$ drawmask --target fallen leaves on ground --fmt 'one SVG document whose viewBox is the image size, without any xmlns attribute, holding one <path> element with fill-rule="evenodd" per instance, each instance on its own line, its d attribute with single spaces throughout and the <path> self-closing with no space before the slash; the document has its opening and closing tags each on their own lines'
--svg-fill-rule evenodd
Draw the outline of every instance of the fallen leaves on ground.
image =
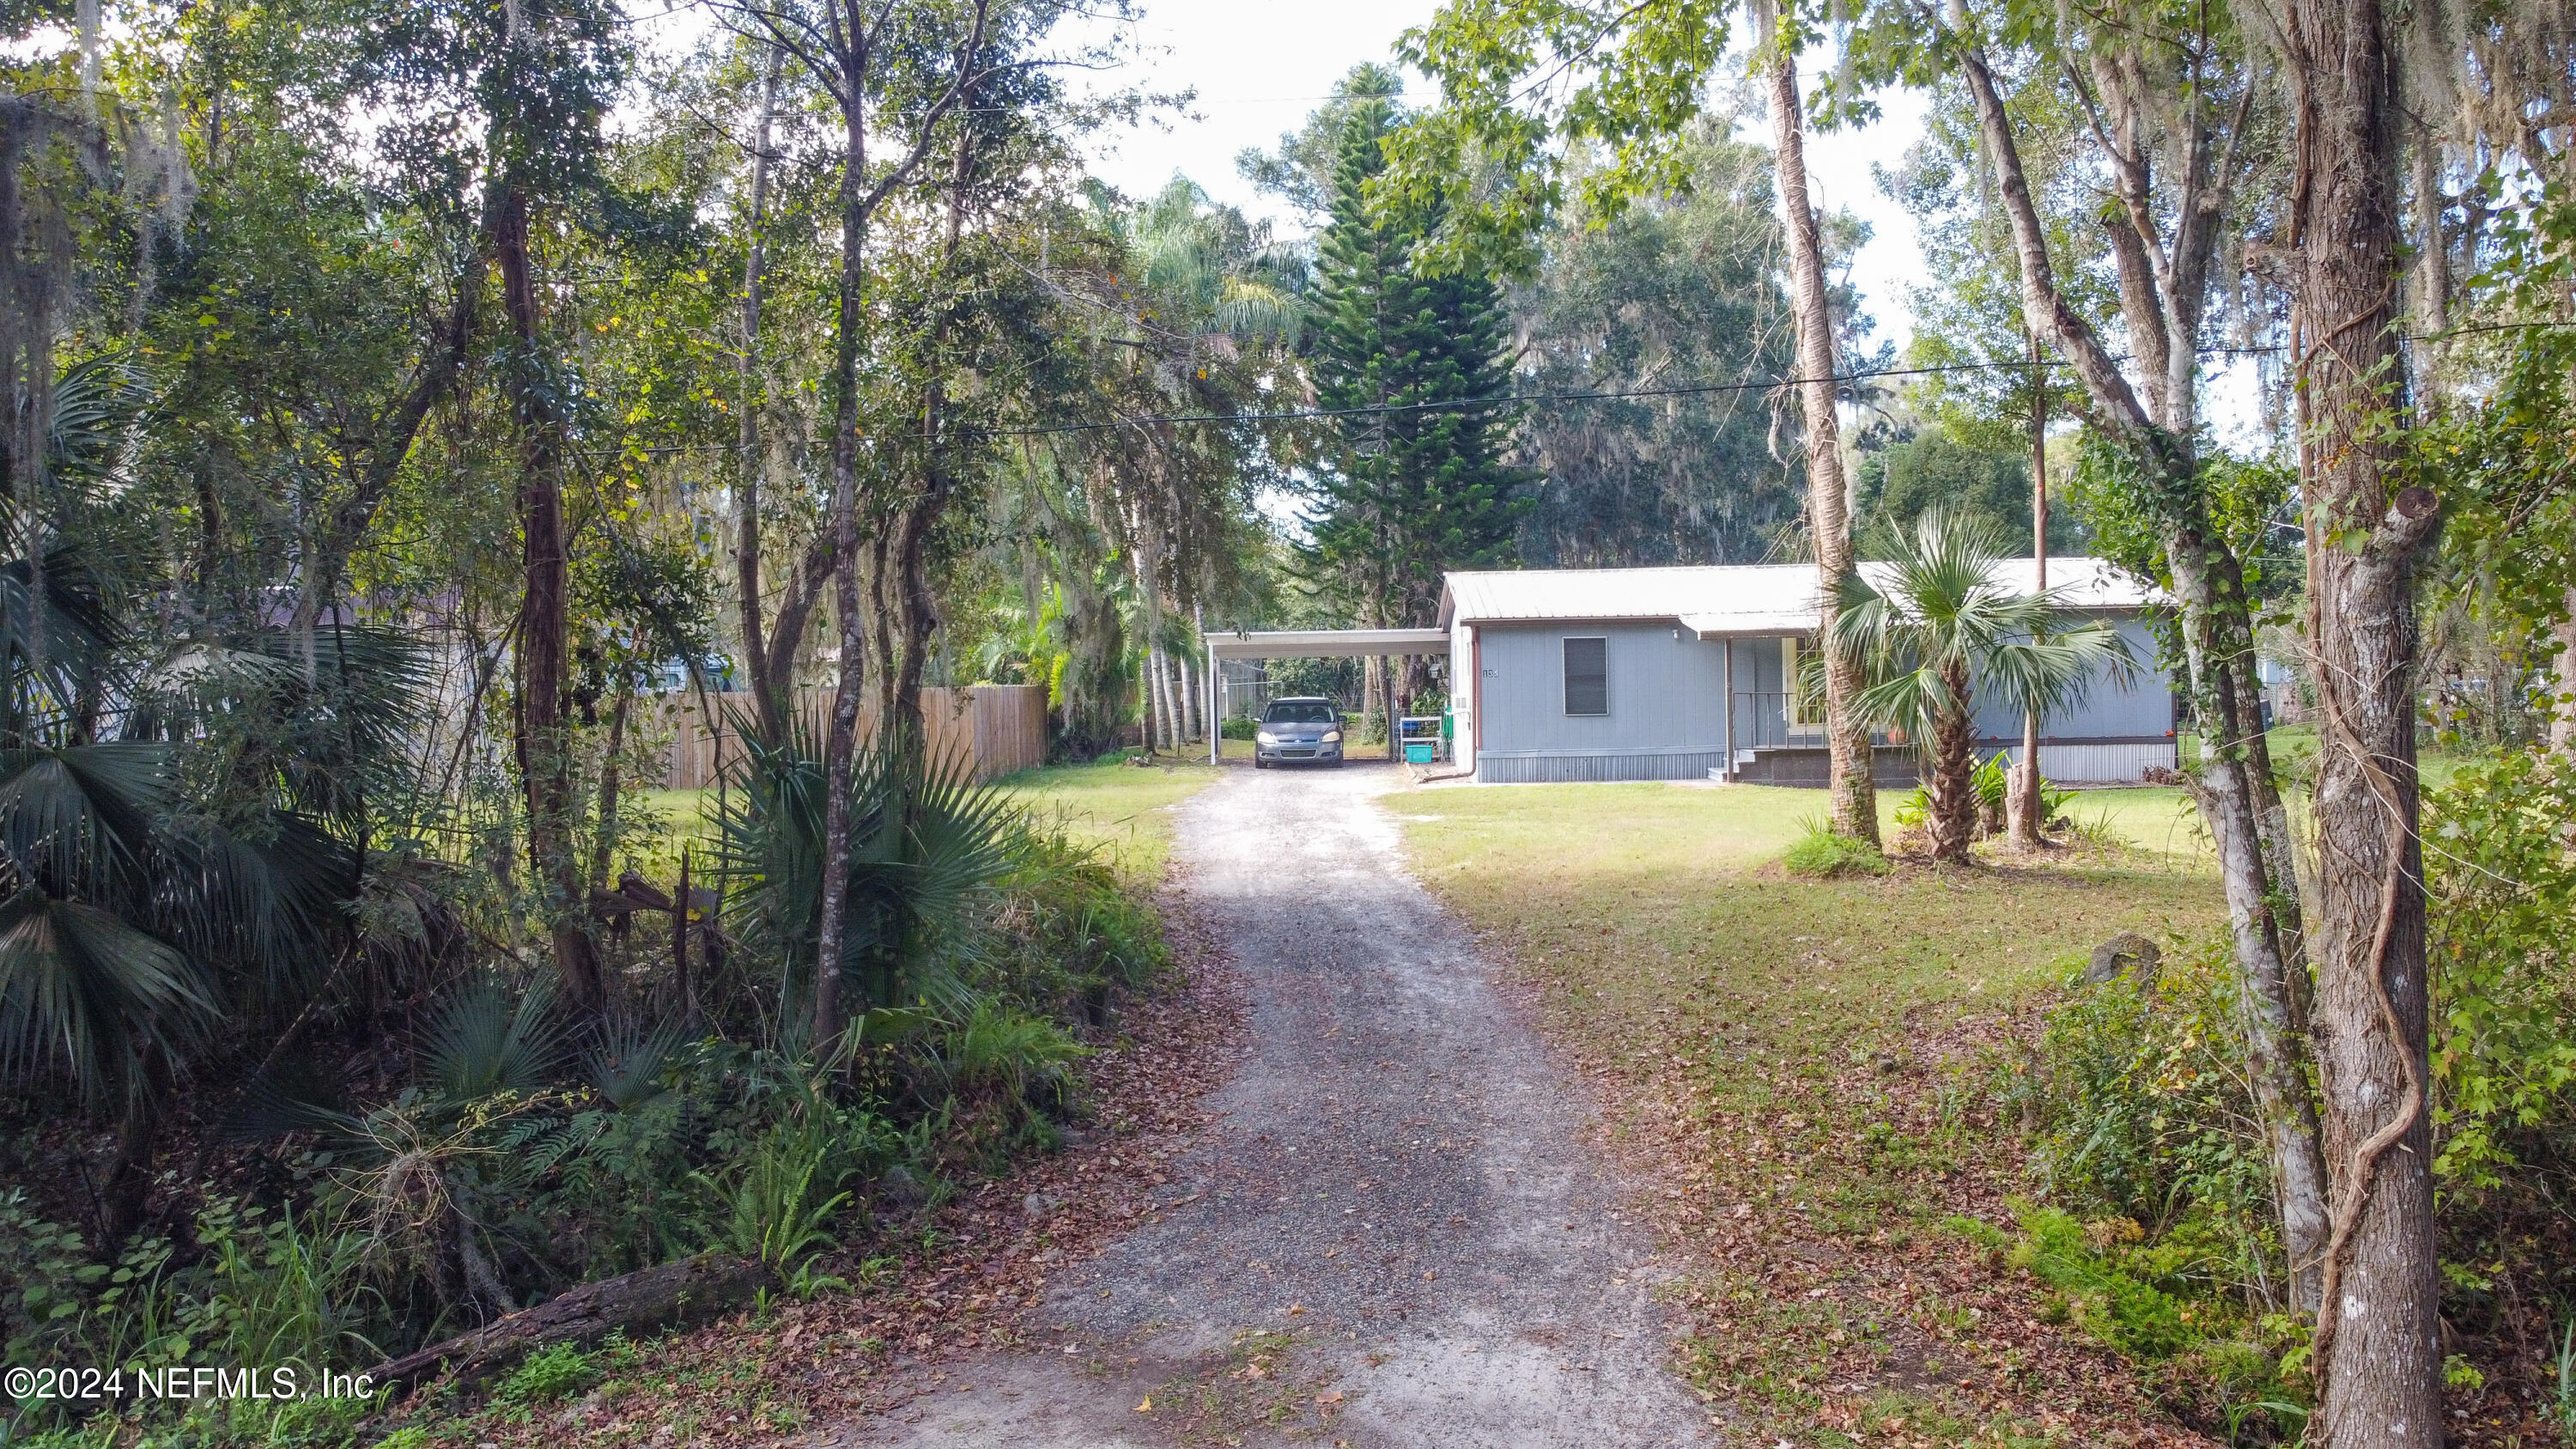
<svg viewBox="0 0 2576 1449">
<path fill-rule="evenodd" d="M 1672 1050 L 1671 1023 L 1585 1008 L 1589 998 L 1544 989 L 1541 970 L 1524 970 L 1526 994 L 1605 1106 L 1604 1150 L 1630 1167 L 1638 1188 L 1628 1209 L 1654 1229 L 1673 1277 L 1664 1294 L 1687 1320 L 1676 1340 L 1676 1366 L 1700 1388 L 1715 1417 L 1791 1443 L 1905 1443 L 1885 1422 L 1903 1418 L 1934 1443 L 2067 1442 L 2141 1449 L 2208 1445 L 2214 1441 L 2161 1415 L 2115 1355 L 2041 1322 L 2041 1287 L 1938 1225 L 1949 1214 L 2006 1222 L 2019 1156 L 2002 1151 L 1862 1174 L 1844 1159 L 1856 1120 L 1886 1121 L 1900 1140 L 1940 1136 L 1939 1084 L 1947 1064 L 1972 1062 L 2036 1031 L 2036 1014 L 1936 1019 L 1929 1008 L 1910 1018 L 1904 1063 L 1844 1051 L 1851 1043 L 1776 1043 L 1769 1057 L 1733 1050 L 1718 1058 Z"/>
</svg>

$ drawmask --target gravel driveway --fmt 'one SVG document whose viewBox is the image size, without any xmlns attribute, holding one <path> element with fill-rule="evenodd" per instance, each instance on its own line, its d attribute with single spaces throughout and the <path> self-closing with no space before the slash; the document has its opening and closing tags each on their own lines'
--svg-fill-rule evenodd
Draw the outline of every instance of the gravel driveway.
<svg viewBox="0 0 2576 1449">
<path fill-rule="evenodd" d="M 1625 1224 L 1613 1182 L 1594 1152 L 1586 1095 L 1499 996 L 1466 933 L 1403 868 L 1395 823 L 1377 798 L 1400 780 L 1392 766 L 1355 764 L 1340 770 L 1236 771 L 1182 806 L 1175 855 L 1248 986 L 1251 1042 L 1242 1071 L 1211 1100 L 1219 1115 L 1163 1193 L 1164 1213 L 1051 1281 L 1032 1350 L 945 1364 L 938 1389 L 857 1430 L 863 1442 L 931 1446 L 1155 1446 L 1175 1441 L 1583 1449 L 1711 1443 L 1708 1413 L 1663 1368 L 1668 1342 L 1644 1229 Z"/>
</svg>

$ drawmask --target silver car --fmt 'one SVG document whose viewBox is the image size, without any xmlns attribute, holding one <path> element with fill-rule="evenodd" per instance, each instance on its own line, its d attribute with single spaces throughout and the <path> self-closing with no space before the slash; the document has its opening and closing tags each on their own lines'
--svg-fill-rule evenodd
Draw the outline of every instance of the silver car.
<svg viewBox="0 0 2576 1449">
<path fill-rule="evenodd" d="M 1257 727 L 1254 758 L 1255 768 L 1269 768 L 1280 762 L 1309 762 L 1339 765 L 1343 762 L 1343 739 L 1340 717 L 1332 700 L 1321 697 L 1289 697 L 1271 701 Z"/>
</svg>

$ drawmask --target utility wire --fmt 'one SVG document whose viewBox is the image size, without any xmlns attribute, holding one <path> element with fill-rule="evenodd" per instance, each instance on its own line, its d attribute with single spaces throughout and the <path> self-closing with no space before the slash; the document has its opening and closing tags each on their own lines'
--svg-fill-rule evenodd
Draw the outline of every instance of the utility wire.
<svg viewBox="0 0 2576 1449">
<path fill-rule="evenodd" d="M 1834 373 L 1822 379 L 1799 378 L 1647 388 L 1507 395 L 1486 398 L 1249 413 L 1205 413 L 1140 416 L 1093 422 L 997 429 L 994 435 L 1025 437 L 1075 434 L 1158 424 L 1294 421 L 1357 416 L 1439 412 L 1496 411 L 1524 405 L 1763 391 L 1819 381 L 1838 384 L 1873 379 L 1994 371 L 2024 373 L 2068 366 L 2061 360 L 2042 358 L 2036 363 L 2027 359 Z M 2576 321 L 2536 321 L 2465 326 L 2400 340 L 2417 343 L 2442 340 L 2471 333 L 2576 327 Z M 2273 354 L 2288 350 L 2286 344 L 2198 348 L 2195 355 L 2228 357 Z"/>
<path fill-rule="evenodd" d="M 1158 424 L 1233 423 L 1310 420 L 1354 416 L 1441 412 L 1498 411 L 1521 405 L 1736 393 L 1799 385 L 1815 379 L 1775 378 L 1770 380 L 1631 389 L 1508 395 L 1489 398 L 1252 413 L 1202 413 L 1140 416 L 1093 422 L 995 429 L 988 436 L 1025 437 L 1077 434 Z M 1821 380 L 1836 384 L 1881 378 L 1995 371 L 2028 374 L 2035 364 L 2029 358 L 2007 361 L 1868 370 L 1833 374 Z M 2536 321 L 2466 325 L 2431 334 L 2404 336 L 2403 341 L 2423 344 L 2476 333 L 2576 328 L 2576 321 Z M 653 456 L 736 451 L 731 444 L 676 445 L 581 450 L 601 457 L 637 453 Z M 2195 355 L 2236 357 L 2274 354 L 2288 350 L 2285 343 L 2252 346 L 2200 348 Z M 2035 365 L 2043 370 L 2066 368 L 2064 361 L 2042 357 Z M 2133 360 L 2124 354 L 2114 361 Z"/>
</svg>

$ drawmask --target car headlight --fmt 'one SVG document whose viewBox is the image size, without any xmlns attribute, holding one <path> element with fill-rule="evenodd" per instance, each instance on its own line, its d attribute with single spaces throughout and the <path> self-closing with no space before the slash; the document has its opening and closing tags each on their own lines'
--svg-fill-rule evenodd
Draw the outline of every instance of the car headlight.
<svg viewBox="0 0 2576 1449">
<path fill-rule="evenodd" d="M 1321 737 L 1321 743 L 1331 744 L 1340 742 L 1342 735 L 1337 729 L 1324 733 Z"/>
<path fill-rule="evenodd" d="M 1274 745 L 1278 743 L 1277 738 L 1273 733 L 1266 731 L 1261 731 L 1256 734 L 1257 743 L 1264 745 Z"/>
</svg>

